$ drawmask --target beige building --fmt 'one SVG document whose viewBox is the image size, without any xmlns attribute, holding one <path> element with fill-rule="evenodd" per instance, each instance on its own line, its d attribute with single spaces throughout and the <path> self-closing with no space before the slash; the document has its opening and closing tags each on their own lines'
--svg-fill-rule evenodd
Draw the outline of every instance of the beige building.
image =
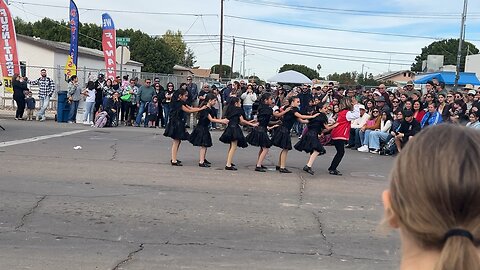
<svg viewBox="0 0 480 270">
<path fill-rule="evenodd" d="M 408 81 L 416 79 L 415 78 L 415 73 L 409 70 L 399 70 L 401 71 L 396 71 L 384 73 L 377 76 L 373 78 L 378 81 L 383 82 L 391 81 L 398 84 L 403 85 L 407 83 Z"/>
</svg>

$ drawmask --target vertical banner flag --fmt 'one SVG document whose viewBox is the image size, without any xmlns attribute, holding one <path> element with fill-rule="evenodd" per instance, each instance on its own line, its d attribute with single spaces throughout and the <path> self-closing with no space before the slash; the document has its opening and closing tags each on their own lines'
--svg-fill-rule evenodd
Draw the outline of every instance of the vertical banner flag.
<svg viewBox="0 0 480 270">
<path fill-rule="evenodd" d="M 65 79 L 67 80 L 73 75 L 77 75 L 78 50 L 78 42 L 79 20 L 79 16 L 77 7 L 73 0 L 70 1 L 69 15 L 70 33 L 71 31 L 70 40 L 70 48 L 64 73 L 65 73 Z"/>
<path fill-rule="evenodd" d="M 20 70 L 18 55 L 17 50 L 17 44 L 15 29 L 13 19 L 11 15 L 8 7 L 4 0 L 0 0 L 0 23 L 1 27 L 0 46 L 0 63 L 5 89 L 9 92 L 13 92 L 11 81 L 12 76 L 16 73 L 19 74 Z"/>
<path fill-rule="evenodd" d="M 116 32 L 113 20 L 111 18 L 106 12 L 102 16 L 102 27 L 103 31 L 102 38 L 102 47 L 103 49 L 106 68 L 106 77 L 113 79 L 116 77 Z"/>
</svg>

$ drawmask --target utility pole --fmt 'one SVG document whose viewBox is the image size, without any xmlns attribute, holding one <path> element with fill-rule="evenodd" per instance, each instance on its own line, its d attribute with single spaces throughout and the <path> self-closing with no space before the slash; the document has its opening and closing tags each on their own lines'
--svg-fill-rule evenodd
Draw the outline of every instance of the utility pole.
<svg viewBox="0 0 480 270">
<path fill-rule="evenodd" d="M 235 38 L 233 38 L 233 42 L 232 53 L 231 66 L 230 77 L 232 80 L 233 76 L 234 60 L 235 52 Z"/>
<path fill-rule="evenodd" d="M 223 54 L 223 33 L 224 15 L 224 0 L 220 0 L 221 2 L 221 12 L 220 35 L 220 51 L 219 70 L 219 81 L 221 82 L 223 70 L 223 60 L 222 62 Z"/>
<path fill-rule="evenodd" d="M 461 59 L 462 53 L 463 41 L 465 37 L 465 24 L 467 12 L 468 0 L 464 0 L 464 6 L 462 16 L 461 24 L 460 37 L 458 50 L 457 54 L 457 58 L 456 73 L 454 87 L 454 91 L 457 91 L 458 87 L 458 83 L 460 76 L 460 69 Z"/>
<path fill-rule="evenodd" d="M 244 79 L 245 77 L 246 70 L 245 66 L 246 52 L 246 47 L 245 42 L 244 40 L 243 49 L 243 72 L 242 74 Z"/>
<path fill-rule="evenodd" d="M 361 73 L 363 77 L 364 71 L 364 64 L 362 64 L 362 70 Z"/>
</svg>

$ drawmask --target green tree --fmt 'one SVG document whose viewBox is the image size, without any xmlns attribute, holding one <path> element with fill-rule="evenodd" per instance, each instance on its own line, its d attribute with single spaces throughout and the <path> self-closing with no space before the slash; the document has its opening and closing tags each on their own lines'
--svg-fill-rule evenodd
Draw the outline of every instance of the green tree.
<svg viewBox="0 0 480 270">
<path fill-rule="evenodd" d="M 331 81 L 337 81 L 341 84 L 348 85 L 355 85 L 357 82 L 357 76 L 358 76 L 357 72 L 349 72 L 341 73 L 341 74 L 334 72 L 336 73 L 331 74 L 327 76 L 327 79 Z"/>
<path fill-rule="evenodd" d="M 193 51 L 188 49 L 180 54 L 176 51 L 175 46 L 171 46 L 166 42 L 164 38 L 152 37 L 145 33 L 138 30 L 128 29 L 117 29 L 117 36 L 122 37 L 130 37 L 131 41 L 129 45 L 132 60 L 138 61 L 144 64 L 142 70 L 146 72 L 159 73 L 173 73 L 173 65 L 188 63 L 187 66 L 194 66 L 189 64 L 195 63 Z M 16 33 L 31 36 L 35 36 L 42 39 L 70 43 L 70 30 L 67 22 L 63 21 L 60 22 L 45 18 L 34 23 L 26 22 L 19 18 L 15 18 Z M 80 23 L 79 30 L 79 46 L 102 50 L 102 46 L 101 42 L 102 36 L 102 29 L 100 25 L 90 23 L 84 24 Z M 178 37 L 179 32 L 174 34 L 171 30 L 166 32 Z M 174 38 L 170 39 L 166 38 L 174 44 Z"/>
<path fill-rule="evenodd" d="M 188 48 L 186 43 L 184 42 L 182 33 L 179 31 L 175 32 L 168 30 L 162 37 L 165 43 L 170 46 L 174 53 L 175 59 L 175 63 L 184 66 L 192 68 L 195 63 L 195 57 L 193 51 L 189 48 Z"/>
<path fill-rule="evenodd" d="M 231 67 L 227 65 L 222 65 L 222 78 L 230 78 L 230 75 Z M 220 66 L 221 65 L 217 64 L 211 67 L 211 73 L 215 74 L 219 74 L 219 70 Z"/>
<path fill-rule="evenodd" d="M 292 64 L 285 64 L 280 68 L 279 72 L 285 72 L 283 71 L 293 70 L 303 74 L 310 79 L 320 78 L 319 77 L 319 73 L 315 70 L 308 67 L 304 65 Z"/>
<path fill-rule="evenodd" d="M 416 57 L 414 62 L 411 67 L 411 70 L 413 71 L 422 72 L 422 61 L 427 59 L 427 55 L 444 55 L 444 65 L 456 65 L 458 48 L 459 43 L 459 39 L 445 39 L 447 40 L 436 41 L 427 46 L 423 48 L 421 54 Z M 478 54 L 479 51 L 474 44 L 468 42 L 464 42 L 462 48 L 462 53 L 460 69 L 462 71 L 464 71 L 465 61 L 466 55 L 473 54 Z"/>
</svg>

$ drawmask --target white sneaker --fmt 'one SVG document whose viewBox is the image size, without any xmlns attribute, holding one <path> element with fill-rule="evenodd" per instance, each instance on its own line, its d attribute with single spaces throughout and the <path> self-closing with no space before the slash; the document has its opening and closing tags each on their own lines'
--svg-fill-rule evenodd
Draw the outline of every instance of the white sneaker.
<svg viewBox="0 0 480 270">
<path fill-rule="evenodd" d="M 360 152 L 368 153 L 369 151 L 369 149 L 367 145 L 364 145 L 359 148 L 357 150 Z"/>
<path fill-rule="evenodd" d="M 373 149 L 375 150 L 370 150 L 370 153 L 375 154 L 379 154 L 379 150 L 377 150 Z"/>
<path fill-rule="evenodd" d="M 95 124 L 93 123 L 95 122 L 91 121 L 89 122 L 88 123 L 88 124 L 93 125 Z"/>
<path fill-rule="evenodd" d="M 89 125 L 89 122 L 87 121 L 83 121 L 83 125 Z"/>
</svg>

